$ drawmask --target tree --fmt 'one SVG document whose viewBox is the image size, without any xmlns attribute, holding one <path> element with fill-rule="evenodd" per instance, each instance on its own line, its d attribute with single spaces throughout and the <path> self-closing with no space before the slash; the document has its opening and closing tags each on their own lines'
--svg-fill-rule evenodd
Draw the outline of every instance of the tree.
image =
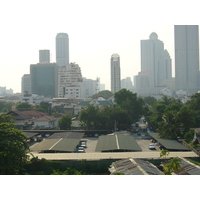
<svg viewBox="0 0 200 200">
<path fill-rule="evenodd" d="M 27 142 L 28 138 L 19 130 L 15 128 L 13 123 L 3 121 L 2 118 L 5 120 L 4 116 L 0 116 L 1 121 L 0 122 L 0 174 L 9 175 L 14 174 L 18 174 L 22 173 L 23 169 L 23 167 L 26 163 L 28 159 L 29 146 Z"/>
<path fill-rule="evenodd" d="M 117 104 L 117 106 L 119 106 L 124 110 L 126 110 L 129 115 L 130 116 L 132 121 L 135 122 L 139 120 L 143 114 L 144 112 L 143 108 L 144 104 L 144 101 L 140 98 L 138 98 L 136 93 L 132 93 L 131 91 L 124 89 L 121 90 L 115 93 L 115 101 Z"/>
<path fill-rule="evenodd" d="M 16 108 L 18 111 L 22 111 L 33 110 L 33 106 L 27 102 L 19 102 L 16 104 Z"/>
<path fill-rule="evenodd" d="M 88 105 L 88 107 L 86 109 L 82 110 L 79 117 L 80 121 L 85 123 L 87 129 L 90 130 L 97 130 L 101 128 L 100 120 L 101 118 L 100 113 L 100 109 L 96 107 L 93 105 Z"/>
<path fill-rule="evenodd" d="M 40 101 L 39 107 L 45 110 L 45 112 L 49 114 L 50 116 L 51 114 L 51 109 L 52 111 L 51 107 L 52 107 L 51 103 L 43 101 L 41 103 Z"/>
<path fill-rule="evenodd" d="M 4 102 L 0 102 L 0 113 L 6 113 L 12 110 L 12 105 L 10 103 Z"/>
<path fill-rule="evenodd" d="M 104 91 L 101 91 L 97 94 L 93 95 L 92 98 L 95 99 L 99 97 L 104 97 L 102 98 L 107 99 L 113 96 L 113 93 L 111 91 L 107 90 L 102 90 Z"/>
<path fill-rule="evenodd" d="M 163 170 L 164 168 L 164 174 L 166 175 L 170 175 L 174 172 L 180 169 L 181 167 L 181 160 L 178 158 L 174 158 L 170 159 L 170 162 L 164 165 Z"/>
<path fill-rule="evenodd" d="M 62 130 L 70 130 L 71 128 L 72 122 L 72 118 L 70 114 L 67 114 L 63 116 L 59 119 L 58 124 L 59 128 Z"/>
<path fill-rule="evenodd" d="M 181 137 L 180 123 L 177 118 L 177 113 L 173 111 L 168 111 L 163 115 L 161 123 L 160 121 L 159 124 L 159 128 L 157 129 L 161 138 L 176 139 L 179 137 Z"/>
<path fill-rule="evenodd" d="M 170 153 L 168 150 L 164 149 L 160 152 L 160 157 L 164 157 L 166 160 L 166 158 Z"/>
</svg>

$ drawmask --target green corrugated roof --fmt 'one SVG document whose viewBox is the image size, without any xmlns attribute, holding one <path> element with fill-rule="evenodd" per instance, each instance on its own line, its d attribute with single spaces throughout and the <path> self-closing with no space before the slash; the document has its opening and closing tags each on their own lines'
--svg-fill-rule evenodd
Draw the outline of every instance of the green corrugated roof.
<svg viewBox="0 0 200 200">
<path fill-rule="evenodd" d="M 50 150 L 55 151 L 60 151 L 73 152 L 76 147 L 79 143 L 80 139 L 64 138 L 58 138 L 54 139 L 48 139 L 44 140 L 36 145 L 32 148 L 31 147 L 31 151 L 46 151 Z"/>
<path fill-rule="evenodd" d="M 92 101 L 82 101 L 77 105 L 87 105 Z"/>
<path fill-rule="evenodd" d="M 103 151 L 116 150 L 117 148 L 116 139 L 114 135 L 101 135 L 103 136 L 99 136 L 98 141 L 96 148 L 95 152 L 96 151 Z"/>
<path fill-rule="evenodd" d="M 98 140 L 98 141 L 95 152 L 96 151 L 107 151 L 124 150 L 137 151 L 141 151 L 141 149 L 135 140 L 133 136 L 129 135 L 113 134 L 115 135 L 108 135 L 100 136 Z"/>
<path fill-rule="evenodd" d="M 100 100 L 102 101 L 96 101 L 101 105 L 111 105 L 113 104 L 109 101 L 104 101 Z M 82 101 L 78 104 L 81 105 L 87 105 L 92 101 Z"/>
<path fill-rule="evenodd" d="M 159 133 L 148 132 L 148 134 L 161 144 L 162 146 L 169 150 L 190 150 L 184 146 L 176 140 L 164 139 L 159 137 Z"/>
<path fill-rule="evenodd" d="M 137 151 L 141 151 L 141 149 L 137 142 L 136 141 L 133 136 L 129 135 L 122 135 L 118 134 L 118 140 L 120 149 L 127 150 L 131 149 L 132 150 Z"/>
</svg>

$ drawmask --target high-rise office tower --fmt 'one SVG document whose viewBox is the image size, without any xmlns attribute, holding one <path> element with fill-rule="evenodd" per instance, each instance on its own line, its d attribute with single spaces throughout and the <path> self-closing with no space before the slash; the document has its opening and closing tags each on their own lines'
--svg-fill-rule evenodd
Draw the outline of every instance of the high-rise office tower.
<svg viewBox="0 0 200 200">
<path fill-rule="evenodd" d="M 50 50 L 39 50 L 39 63 L 50 63 Z"/>
<path fill-rule="evenodd" d="M 160 40 L 158 39 L 158 35 L 154 32 L 152 33 L 151 33 L 148 40 L 141 40 L 141 72 L 149 74 L 149 79 L 151 88 L 152 87 L 156 87 L 161 86 L 162 82 L 167 79 L 172 77 L 171 70 L 171 59 L 167 51 L 168 50 L 164 50 L 164 43 Z"/>
<path fill-rule="evenodd" d="M 65 66 L 69 64 L 69 41 L 68 34 L 66 33 L 58 33 L 56 37 L 56 62 L 59 67 Z"/>
<path fill-rule="evenodd" d="M 70 63 L 69 65 L 65 66 L 59 68 L 58 75 L 58 97 L 61 98 L 80 98 L 81 94 L 80 90 L 80 86 L 79 83 L 82 82 L 82 76 L 81 69 L 78 64 L 74 63 Z"/>
<path fill-rule="evenodd" d="M 188 93 L 196 93 L 198 90 L 198 84 L 199 62 L 199 32 L 198 25 L 176 25 L 174 26 L 175 48 L 175 83 L 176 91 L 180 90 L 184 90 Z"/>
<path fill-rule="evenodd" d="M 54 98 L 58 96 L 58 67 L 56 63 L 50 63 L 46 64 L 42 63 L 37 63 L 39 64 L 31 64 L 30 67 L 31 86 L 31 88 L 32 94 L 36 94 L 47 97 Z"/>
<path fill-rule="evenodd" d="M 120 65 L 120 58 L 118 54 L 113 54 L 111 57 L 111 91 L 113 94 L 117 92 L 121 89 L 121 80 Z"/>
<path fill-rule="evenodd" d="M 22 76 L 21 85 L 21 93 L 27 93 L 31 94 L 31 79 L 30 74 L 25 74 Z"/>
</svg>

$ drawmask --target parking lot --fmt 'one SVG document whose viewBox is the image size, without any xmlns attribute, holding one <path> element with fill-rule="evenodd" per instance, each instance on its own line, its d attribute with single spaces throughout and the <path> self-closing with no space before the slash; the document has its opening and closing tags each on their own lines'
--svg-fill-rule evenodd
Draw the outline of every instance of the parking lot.
<svg viewBox="0 0 200 200">
<path fill-rule="evenodd" d="M 142 150 L 142 152 L 156 151 L 160 151 L 160 150 L 155 144 L 156 149 L 155 150 L 151 150 L 148 148 L 149 144 L 153 143 L 149 140 L 151 139 L 143 139 L 142 135 L 138 135 L 135 133 L 133 134 L 132 135 L 137 142 L 140 147 Z"/>
<path fill-rule="evenodd" d="M 132 135 L 142 150 L 142 152 L 161 151 L 160 150 L 155 144 L 156 148 L 155 150 L 151 150 L 148 148 L 149 144 L 153 143 L 149 140 L 151 139 L 143 139 L 142 135 L 137 135 L 137 133 L 136 133 L 132 134 Z M 88 138 L 84 138 L 80 140 L 86 141 L 87 148 L 85 150 L 86 153 L 94 153 L 95 151 L 98 140 L 98 137 L 86 137 Z"/>
</svg>

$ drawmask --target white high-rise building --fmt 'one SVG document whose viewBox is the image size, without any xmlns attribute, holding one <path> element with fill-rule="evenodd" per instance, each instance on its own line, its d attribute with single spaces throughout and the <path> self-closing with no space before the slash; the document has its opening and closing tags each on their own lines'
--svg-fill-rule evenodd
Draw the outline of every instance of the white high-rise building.
<svg viewBox="0 0 200 200">
<path fill-rule="evenodd" d="M 164 50 L 164 43 L 158 39 L 158 35 L 154 32 L 152 33 L 151 33 L 148 40 L 141 40 L 141 72 L 144 72 L 149 74 L 150 78 L 150 83 L 152 87 L 156 87 L 161 85 L 163 81 L 167 79 L 172 77 L 172 74 L 168 74 L 171 72 L 171 59 L 167 51 L 168 50 Z"/>
<path fill-rule="evenodd" d="M 118 54 L 113 54 L 111 57 L 111 91 L 113 94 L 117 92 L 121 89 L 121 80 L 120 65 L 120 58 Z"/>
<path fill-rule="evenodd" d="M 176 25 L 174 26 L 175 46 L 175 83 L 176 91 L 182 90 L 187 92 L 188 93 L 196 93 L 198 90 L 198 84 L 199 62 L 199 30 L 198 25 Z"/>
<path fill-rule="evenodd" d="M 56 37 L 56 62 L 59 67 L 67 66 L 69 63 L 69 41 L 68 34 L 66 33 L 58 33 Z"/>
<path fill-rule="evenodd" d="M 163 82 L 167 80 L 172 78 L 172 68 L 171 59 L 169 54 L 167 50 L 164 49 L 164 43 L 160 40 L 158 39 L 158 35 L 154 32 L 152 33 L 151 33 L 148 40 L 141 40 L 141 71 L 136 78 L 135 86 L 136 92 L 142 95 L 158 94 L 163 87 Z"/>
<path fill-rule="evenodd" d="M 122 88 L 132 91 L 133 89 L 133 85 L 130 77 L 127 77 L 121 80 L 121 88 Z"/>
<path fill-rule="evenodd" d="M 39 63 L 50 63 L 50 50 L 39 50 Z"/>
<path fill-rule="evenodd" d="M 27 93 L 31 94 L 31 78 L 30 74 L 25 74 L 22 76 L 21 83 L 21 92 L 22 94 Z"/>
<path fill-rule="evenodd" d="M 58 97 L 61 98 L 80 98 L 81 96 L 80 88 L 80 84 L 78 83 L 82 82 L 82 77 L 81 70 L 78 64 L 74 63 L 71 63 L 66 66 L 61 67 L 59 68 L 58 79 Z"/>
</svg>

